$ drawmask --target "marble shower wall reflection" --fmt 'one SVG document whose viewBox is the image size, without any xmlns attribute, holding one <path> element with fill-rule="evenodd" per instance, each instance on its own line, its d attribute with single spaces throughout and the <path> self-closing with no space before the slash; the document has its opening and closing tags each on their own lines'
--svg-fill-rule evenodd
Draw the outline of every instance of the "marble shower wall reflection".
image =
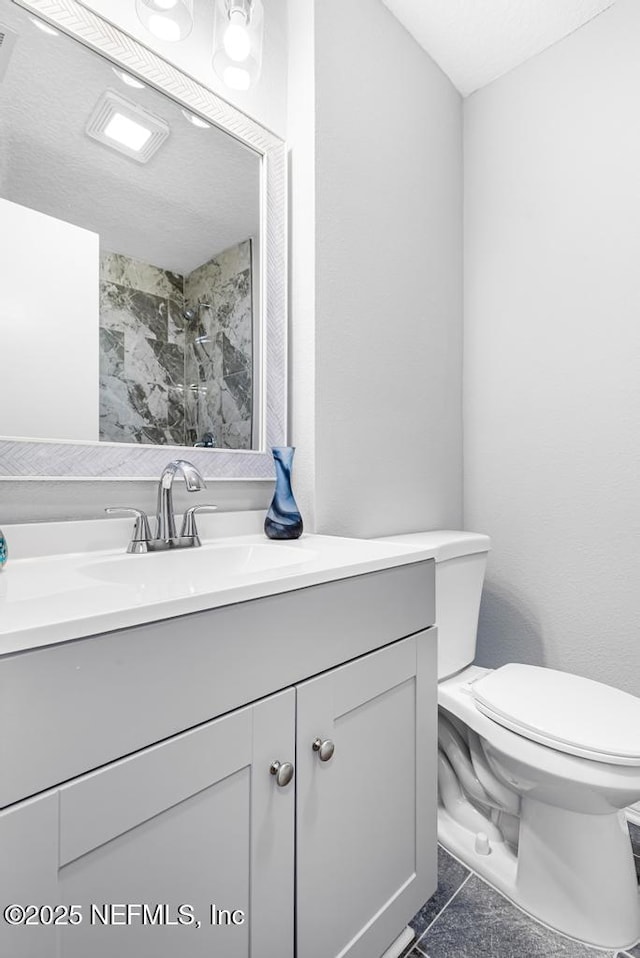
<svg viewBox="0 0 640 958">
<path fill-rule="evenodd" d="M 186 324 L 185 335 L 187 380 L 189 387 L 186 402 L 187 436 L 201 438 L 207 431 L 210 423 L 218 424 L 217 444 L 229 448 L 251 449 L 252 426 L 253 362 L 252 259 L 251 240 L 246 241 L 225 251 L 195 270 L 186 278 L 184 287 L 186 306 L 196 311 L 196 319 Z"/>
<path fill-rule="evenodd" d="M 216 447 L 250 449 L 252 440 L 253 329 L 251 243 L 250 239 L 214 257 L 185 277 L 115 253 L 101 254 L 100 363 L 100 439 L 108 441 L 160 444 L 194 445 L 212 436 Z M 190 321 L 183 316 L 186 308 L 196 309 L 196 317 Z"/>
<path fill-rule="evenodd" d="M 184 277 L 118 254 L 106 252 L 101 254 L 100 271 L 100 439 L 107 441 L 183 445 L 185 441 L 184 362 L 185 343 L 184 324 Z"/>
</svg>

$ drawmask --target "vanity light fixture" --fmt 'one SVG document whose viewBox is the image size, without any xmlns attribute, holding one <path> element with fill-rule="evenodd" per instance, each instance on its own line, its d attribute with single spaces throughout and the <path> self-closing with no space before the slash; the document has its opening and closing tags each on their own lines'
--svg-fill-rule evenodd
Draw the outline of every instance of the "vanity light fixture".
<svg viewBox="0 0 640 958">
<path fill-rule="evenodd" d="M 54 36 L 55 37 L 59 36 L 59 32 L 41 20 L 35 17 L 30 16 L 29 19 L 34 25 L 44 33 L 50 36 Z"/>
<path fill-rule="evenodd" d="M 129 74 L 115 67 L 112 67 L 114 74 L 126 85 L 132 88 L 139 89 L 145 89 L 145 84 L 140 81 Z"/>
<path fill-rule="evenodd" d="M 263 9 L 262 0 L 215 0 L 214 19 L 214 40 L 213 68 L 218 76 L 228 87 L 238 90 L 246 90 L 259 78 L 262 62 L 263 32 Z"/>
<path fill-rule="evenodd" d="M 170 129 L 167 123 L 161 118 L 147 111 L 136 103 L 128 100 L 115 91 L 107 90 L 97 103 L 86 128 L 87 135 L 105 145 L 117 150 L 130 158 L 142 163 L 148 162 L 169 135 Z"/>
<path fill-rule="evenodd" d="M 136 0 L 136 12 L 141 22 L 150 33 L 160 40 L 171 42 L 176 42 L 184 39 L 190 34 L 193 27 L 193 0 Z"/>
<path fill-rule="evenodd" d="M 211 129 L 211 124 L 203 119 L 197 115 L 190 112 L 183 108 L 181 112 L 188 121 L 194 126 L 201 129 Z"/>
</svg>

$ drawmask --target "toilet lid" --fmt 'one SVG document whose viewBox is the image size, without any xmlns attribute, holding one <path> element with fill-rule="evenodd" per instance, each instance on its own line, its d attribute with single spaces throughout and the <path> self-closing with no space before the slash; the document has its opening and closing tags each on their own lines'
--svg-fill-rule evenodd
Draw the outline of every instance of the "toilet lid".
<svg viewBox="0 0 640 958">
<path fill-rule="evenodd" d="M 472 692 L 477 708 L 495 722 L 526 738 L 563 752 L 610 764 L 640 766 L 640 699 L 614 688 L 595 681 L 555 670 L 520 664 L 509 664 L 487 674 L 472 684 Z"/>
</svg>

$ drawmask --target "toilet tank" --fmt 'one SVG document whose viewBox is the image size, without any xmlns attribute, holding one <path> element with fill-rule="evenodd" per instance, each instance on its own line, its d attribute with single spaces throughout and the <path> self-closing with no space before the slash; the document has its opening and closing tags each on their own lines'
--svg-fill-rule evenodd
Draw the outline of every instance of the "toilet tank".
<svg viewBox="0 0 640 958">
<path fill-rule="evenodd" d="M 435 560 L 435 600 L 436 622 L 438 629 L 438 680 L 447 678 L 472 663 L 475 657 L 479 610 L 487 558 L 490 547 L 490 538 L 486 535 L 464 532 L 440 530 L 384 537 L 385 540 L 417 546 L 430 552 Z"/>
</svg>

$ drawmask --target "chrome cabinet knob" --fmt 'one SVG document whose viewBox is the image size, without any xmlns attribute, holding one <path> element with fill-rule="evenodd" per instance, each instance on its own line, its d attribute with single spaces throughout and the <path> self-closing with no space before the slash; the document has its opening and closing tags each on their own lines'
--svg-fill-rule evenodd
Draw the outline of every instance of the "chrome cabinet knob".
<svg viewBox="0 0 640 958">
<path fill-rule="evenodd" d="M 292 781 L 294 774 L 294 768 L 293 764 L 289 762 L 281 763 L 278 761 L 274 761 L 270 767 L 270 771 L 271 775 L 275 776 L 277 786 L 281 787 L 285 787 Z"/>
<path fill-rule="evenodd" d="M 332 740 L 323 740 L 318 737 L 313 741 L 312 746 L 313 751 L 318 753 L 319 760 L 326 763 L 332 758 L 335 750 L 335 746 Z"/>
</svg>

